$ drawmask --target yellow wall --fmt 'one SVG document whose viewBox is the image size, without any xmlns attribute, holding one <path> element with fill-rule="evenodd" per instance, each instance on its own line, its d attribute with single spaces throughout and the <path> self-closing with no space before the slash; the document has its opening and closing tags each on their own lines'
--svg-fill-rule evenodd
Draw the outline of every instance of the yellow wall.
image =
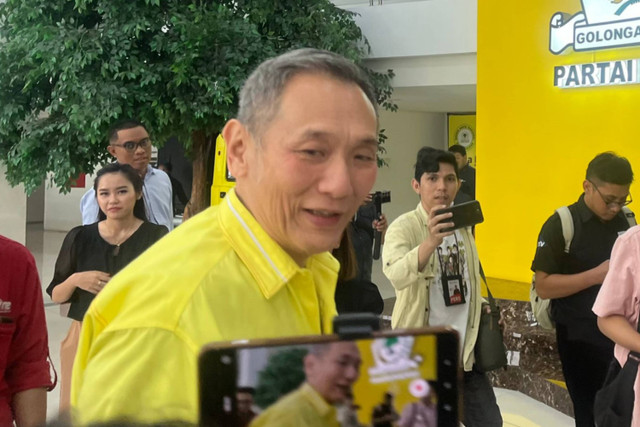
<svg viewBox="0 0 640 427">
<path fill-rule="evenodd" d="M 577 0 L 545 0 L 507 3 L 494 0 L 478 0 L 478 45 L 477 130 L 484 142 L 477 147 L 477 154 L 482 160 L 477 172 L 477 197 L 481 202 L 486 222 L 476 227 L 478 246 L 487 275 L 509 280 L 528 281 L 531 275 L 529 270 L 540 227 L 556 207 L 574 202 L 582 192 L 582 184 L 587 164 L 599 152 L 613 150 L 629 159 L 636 172 L 640 174 L 640 85 L 612 86 L 575 89 L 559 89 L 553 87 L 553 69 L 555 65 L 585 63 L 623 59 L 640 58 L 640 48 L 621 48 L 577 53 L 570 47 L 558 56 L 549 51 L 549 23 L 554 12 L 566 12 L 572 15 L 581 11 L 581 2 Z"/>
</svg>

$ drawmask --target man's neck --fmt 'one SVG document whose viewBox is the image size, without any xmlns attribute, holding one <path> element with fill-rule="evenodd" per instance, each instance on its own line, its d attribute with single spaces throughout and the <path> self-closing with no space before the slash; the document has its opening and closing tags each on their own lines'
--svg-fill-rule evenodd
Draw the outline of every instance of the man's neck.
<svg viewBox="0 0 640 427">
<path fill-rule="evenodd" d="M 148 167 L 146 167 L 142 170 L 138 170 L 138 172 L 143 181 L 147 173 L 148 169 Z"/>
</svg>

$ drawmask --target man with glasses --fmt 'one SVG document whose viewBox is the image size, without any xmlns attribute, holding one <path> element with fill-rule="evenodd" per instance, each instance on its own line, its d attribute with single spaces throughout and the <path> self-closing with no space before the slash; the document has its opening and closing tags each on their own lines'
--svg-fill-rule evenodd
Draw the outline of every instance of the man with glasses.
<svg viewBox="0 0 640 427">
<path fill-rule="evenodd" d="M 591 310 L 609 267 L 609 259 L 613 245 L 618 236 L 624 233 L 634 221 L 632 211 L 622 208 L 631 202 L 630 187 L 633 180 L 632 168 L 627 159 L 610 152 L 598 154 L 589 164 L 583 184 L 584 192 L 576 202 L 568 207 L 573 221 L 574 231 L 568 252 L 565 252 L 565 241 L 560 216 L 556 211 L 544 224 L 539 235 L 536 254 L 531 268 L 535 273 L 536 290 L 540 298 L 551 299 L 551 313 L 556 325 L 556 334 L 558 350 L 568 391 L 573 402 L 576 426 L 594 426 L 593 405 L 596 392 L 601 388 L 613 355 L 613 343 L 600 332 L 597 326 L 597 319 Z"/>
<path fill-rule="evenodd" d="M 141 122 L 131 119 L 117 121 L 111 128 L 108 135 L 109 145 L 106 150 L 115 158 L 118 163 L 130 165 L 139 172 L 144 181 L 143 196 L 148 220 L 153 223 L 166 226 L 169 230 L 173 229 L 172 187 L 170 179 L 166 173 L 160 170 L 152 168 L 149 164 L 151 157 L 151 148 L 152 144 L 148 133 L 145 127 Z M 81 209 L 83 225 L 95 223 L 98 219 L 99 208 L 95 196 L 95 192 L 92 187 L 81 199 Z"/>
</svg>

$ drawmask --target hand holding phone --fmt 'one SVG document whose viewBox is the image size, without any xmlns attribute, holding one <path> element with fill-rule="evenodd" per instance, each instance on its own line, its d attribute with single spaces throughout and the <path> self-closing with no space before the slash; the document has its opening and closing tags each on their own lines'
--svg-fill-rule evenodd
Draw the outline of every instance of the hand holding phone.
<svg viewBox="0 0 640 427">
<path fill-rule="evenodd" d="M 452 213 L 446 222 L 453 223 L 453 225 L 442 230 L 443 232 L 447 232 L 466 227 L 472 226 L 483 222 L 484 219 L 480 205 L 477 200 L 471 200 L 473 201 L 466 202 L 443 209 L 435 210 L 434 215 L 439 216 L 448 213 Z"/>
</svg>

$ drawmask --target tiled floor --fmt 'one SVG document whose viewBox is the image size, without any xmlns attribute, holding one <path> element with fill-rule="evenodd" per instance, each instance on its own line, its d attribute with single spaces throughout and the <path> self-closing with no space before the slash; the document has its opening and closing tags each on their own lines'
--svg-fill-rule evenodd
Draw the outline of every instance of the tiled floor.
<svg viewBox="0 0 640 427">
<path fill-rule="evenodd" d="M 504 426 L 512 427 L 568 427 L 574 425 L 573 419 L 521 393 L 503 389 L 494 389 L 504 418 Z M 35 257 L 44 290 L 52 278 L 55 262 L 61 245 L 66 233 L 42 231 L 42 224 L 30 224 L 27 228 L 27 246 Z M 51 354 L 56 370 L 59 370 L 60 363 L 59 356 L 59 345 L 67 332 L 70 322 L 67 318 L 61 316 L 59 307 L 51 302 L 49 297 L 45 292 L 44 297 Z M 381 272 L 380 261 L 374 261 L 374 268 L 373 281 L 377 283 L 384 299 L 394 296 L 393 288 Z M 48 395 L 48 418 L 54 418 L 57 414 L 59 398 L 59 389 L 57 388 Z"/>
</svg>

